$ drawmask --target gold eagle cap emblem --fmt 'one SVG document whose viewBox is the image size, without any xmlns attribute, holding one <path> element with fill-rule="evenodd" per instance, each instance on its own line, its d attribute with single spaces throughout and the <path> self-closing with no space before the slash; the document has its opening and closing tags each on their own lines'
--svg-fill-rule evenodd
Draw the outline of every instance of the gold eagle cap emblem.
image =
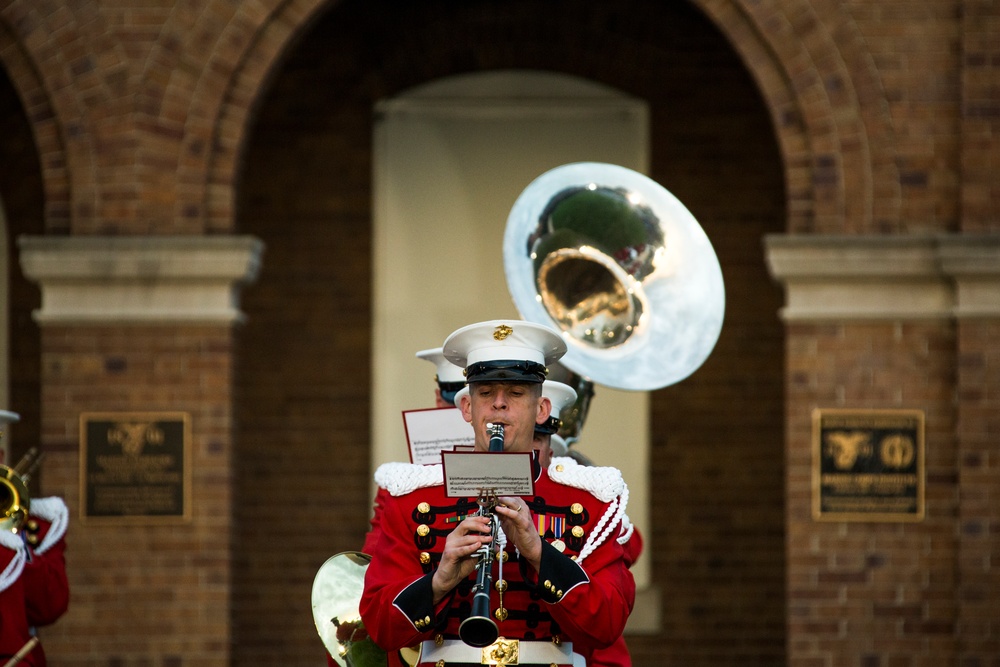
<svg viewBox="0 0 1000 667">
<path fill-rule="evenodd" d="M 501 341 L 507 338 L 513 333 L 513 329 L 507 325 L 498 325 L 494 331 L 493 336 L 496 341 Z"/>
</svg>

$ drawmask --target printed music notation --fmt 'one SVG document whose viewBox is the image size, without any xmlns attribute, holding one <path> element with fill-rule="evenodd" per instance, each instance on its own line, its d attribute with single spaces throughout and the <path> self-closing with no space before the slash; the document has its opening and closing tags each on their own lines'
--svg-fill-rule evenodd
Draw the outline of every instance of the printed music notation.
<svg viewBox="0 0 1000 667">
<path fill-rule="evenodd" d="M 444 451 L 452 451 L 474 445 L 474 432 L 472 426 L 465 421 L 460 410 L 456 408 L 433 408 L 429 409 L 403 411 L 403 417 L 411 463 L 425 465 L 437 464 L 441 462 L 440 454 Z"/>
<path fill-rule="evenodd" d="M 528 453 L 496 452 L 441 452 L 441 459 L 443 463 L 446 493 L 448 497 L 476 497 L 485 489 L 491 490 L 496 496 L 533 496 L 532 454 Z"/>
</svg>

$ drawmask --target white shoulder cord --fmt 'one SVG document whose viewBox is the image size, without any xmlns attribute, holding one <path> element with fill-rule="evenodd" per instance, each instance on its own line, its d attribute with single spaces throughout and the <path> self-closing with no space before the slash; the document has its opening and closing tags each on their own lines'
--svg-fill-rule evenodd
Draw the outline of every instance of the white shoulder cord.
<svg viewBox="0 0 1000 667">
<path fill-rule="evenodd" d="M 623 530 L 617 539 L 620 544 L 624 544 L 629 541 L 634 531 L 634 526 L 631 522 L 629 517 L 626 515 L 622 517 L 622 522 Z"/>
<path fill-rule="evenodd" d="M 68 510 L 63 499 L 57 496 L 33 499 L 31 503 L 31 513 L 50 522 L 50 526 L 41 544 L 33 550 L 35 554 L 44 554 L 61 539 L 67 531 L 69 518 Z"/>
<path fill-rule="evenodd" d="M 392 462 L 383 464 L 376 470 L 375 481 L 379 486 L 388 490 L 392 496 L 397 497 L 414 491 L 418 489 L 443 484 L 443 468 L 441 464 L 426 465 L 419 465 L 407 463 Z"/>
<path fill-rule="evenodd" d="M 619 471 L 614 468 L 591 466 L 582 466 L 572 459 L 554 459 L 549 468 L 550 478 L 559 483 L 586 490 L 602 502 L 610 502 L 622 493 L 624 482 Z"/>
<path fill-rule="evenodd" d="M 621 496 L 611 501 L 606 511 L 599 522 L 595 527 L 576 560 L 579 565 L 588 556 L 606 539 L 611 530 L 616 527 L 624 514 L 628 499 L 629 492 L 627 484 L 623 484 L 623 490 Z"/>
</svg>

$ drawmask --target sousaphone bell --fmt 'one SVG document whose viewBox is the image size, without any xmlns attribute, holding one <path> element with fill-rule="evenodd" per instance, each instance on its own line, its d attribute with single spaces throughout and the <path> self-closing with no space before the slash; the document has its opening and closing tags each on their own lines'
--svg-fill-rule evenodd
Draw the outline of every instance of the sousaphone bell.
<svg viewBox="0 0 1000 667">
<path fill-rule="evenodd" d="M 327 651 L 340 667 L 384 667 L 388 663 L 386 652 L 373 642 L 364 628 L 359 609 L 364 586 L 365 573 L 371 560 L 371 555 L 355 551 L 347 551 L 332 556 L 321 566 L 314 578 L 312 590 L 312 607 L 315 626 L 323 644 Z M 412 666 L 419 661 L 419 647 L 402 649 L 399 653 L 404 664 Z"/>
<path fill-rule="evenodd" d="M 722 328 L 725 300 L 721 267 L 706 233 L 685 206 L 665 188 L 644 175 L 618 165 L 582 161 L 557 167 L 536 178 L 519 196 L 509 214 L 504 238 L 503 255 L 506 280 L 514 303 L 523 319 L 548 326 L 561 333 L 569 348 L 561 363 L 598 384 L 625 390 L 653 390 L 679 382 L 699 368 L 713 350 Z"/>
</svg>

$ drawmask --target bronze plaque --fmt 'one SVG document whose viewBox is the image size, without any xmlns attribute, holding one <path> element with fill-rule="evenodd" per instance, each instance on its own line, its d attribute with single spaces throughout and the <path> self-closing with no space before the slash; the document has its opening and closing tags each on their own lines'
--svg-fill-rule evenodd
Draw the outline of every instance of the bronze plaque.
<svg viewBox="0 0 1000 667">
<path fill-rule="evenodd" d="M 925 465 L 924 460 L 924 412 L 919 410 L 870 410 L 816 409 L 813 414 L 813 517 L 818 520 L 847 521 L 921 521 L 924 516 Z"/>
<path fill-rule="evenodd" d="M 187 521 L 190 517 L 190 419 L 188 413 L 82 413 L 81 418 L 81 517 L 85 520 L 133 521 L 142 523 L 166 521 Z"/>
</svg>

